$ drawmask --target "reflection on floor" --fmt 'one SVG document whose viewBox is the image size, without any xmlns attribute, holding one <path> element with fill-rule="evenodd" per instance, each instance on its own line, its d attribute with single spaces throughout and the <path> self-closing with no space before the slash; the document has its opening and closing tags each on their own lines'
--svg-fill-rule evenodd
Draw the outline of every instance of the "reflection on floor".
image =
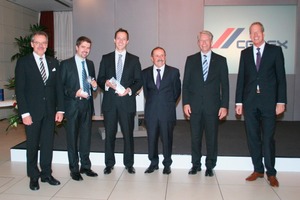
<svg viewBox="0 0 300 200">
<path fill-rule="evenodd" d="M 69 175 L 68 164 L 53 164 L 53 176 L 61 181 L 61 185 L 57 186 L 50 186 L 49 184 L 40 182 L 40 190 L 32 192 L 29 188 L 29 180 L 26 175 L 26 162 L 10 162 L 10 147 L 11 147 L 25 140 L 24 130 L 20 127 L 17 129 L 11 130 L 8 134 L 4 131 L 7 125 L 4 121 L 0 121 L 0 199 L 19 200 L 50 200 L 81 200 L 121 200 L 154 200 L 191 200 L 195 199 L 216 200 L 298 200 L 300 195 L 300 172 L 286 172 L 282 171 L 278 172 L 278 178 L 280 182 L 280 188 L 274 188 L 270 187 L 265 177 L 253 182 L 246 182 L 245 179 L 252 171 L 215 170 L 215 177 L 204 177 L 204 170 L 195 175 L 188 175 L 188 169 L 176 168 L 172 168 L 172 173 L 169 175 L 162 175 L 162 168 L 151 174 L 144 174 L 145 167 L 136 167 L 136 174 L 131 175 L 121 166 L 116 167 L 110 175 L 103 175 L 104 165 L 95 165 L 91 168 L 100 175 L 94 179 L 83 175 L 84 180 L 80 182 L 73 181 Z"/>
</svg>

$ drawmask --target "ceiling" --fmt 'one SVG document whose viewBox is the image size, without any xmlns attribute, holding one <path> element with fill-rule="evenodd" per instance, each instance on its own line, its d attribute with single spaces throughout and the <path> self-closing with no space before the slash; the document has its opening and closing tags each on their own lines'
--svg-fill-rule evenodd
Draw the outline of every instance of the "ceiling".
<svg viewBox="0 0 300 200">
<path fill-rule="evenodd" d="M 21 6 L 35 11 L 37 12 L 46 11 L 68 11 L 72 10 L 73 0 L 6 0 L 10 2 Z"/>
</svg>

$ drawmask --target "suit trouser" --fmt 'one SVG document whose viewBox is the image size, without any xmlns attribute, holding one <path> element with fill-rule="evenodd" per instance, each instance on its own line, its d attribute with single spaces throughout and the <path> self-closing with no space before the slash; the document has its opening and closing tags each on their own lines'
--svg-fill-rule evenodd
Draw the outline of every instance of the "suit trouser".
<svg viewBox="0 0 300 200">
<path fill-rule="evenodd" d="M 207 152 L 205 164 L 207 169 L 212 169 L 216 166 L 218 150 L 218 117 L 217 113 L 213 114 L 207 114 L 203 112 L 199 112 L 201 113 L 192 113 L 190 118 L 191 132 L 192 154 L 192 162 L 193 166 L 200 167 L 201 167 L 202 148 L 202 144 L 203 132 L 205 133 L 206 148 Z"/>
<path fill-rule="evenodd" d="M 67 127 L 66 125 L 67 133 L 67 147 L 68 151 L 69 167 L 71 172 L 79 172 L 79 159 L 78 152 L 79 152 L 80 158 L 81 168 L 87 169 L 91 169 L 91 162 L 89 157 L 90 153 L 91 137 L 91 127 L 92 119 L 91 108 L 91 104 L 89 100 L 83 99 L 78 101 L 78 107 L 72 113 L 68 113 L 67 118 Z M 79 151 L 78 149 L 78 138 L 79 140 Z"/>
<path fill-rule="evenodd" d="M 272 176 L 276 175 L 277 171 L 275 169 L 275 142 L 274 138 L 276 121 L 275 106 L 266 106 L 262 105 L 260 100 L 260 96 L 258 95 L 255 101 L 251 103 L 251 106 L 245 106 L 244 110 L 245 122 L 247 138 L 248 146 L 254 167 L 254 171 L 257 172 L 263 173 L 264 171 L 263 157 L 264 157 L 264 161 L 267 172 L 266 172 L 268 176 Z"/>
<path fill-rule="evenodd" d="M 149 120 L 146 120 L 146 124 L 148 139 L 148 157 L 151 162 L 151 166 L 158 166 L 159 164 L 158 147 L 158 142 L 159 138 L 161 139 L 164 159 L 162 163 L 163 163 L 163 165 L 167 167 L 171 166 L 172 162 L 171 155 L 172 155 L 173 133 L 174 128 L 175 124 L 175 121 L 161 121 L 157 119 L 153 119 Z"/>
<path fill-rule="evenodd" d="M 26 139 L 27 153 L 27 175 L 32 178 L 45 177 L 50 176 L 52 172 L 51 165 L 52 161 L 53 147 L 54 133 L 55 121 L 54 116 L 47 116 L 37 121 L 33 119 L 33 123 L 28 126 L 26 124 L 25 128 L 27 140 Z M 40 164 L 41 172 L 37 166 L 38 152 L 40 148 Z"/>
<path fill-rule="evenodd" d="M 133 166 L 134 162 L 134 142 L 133 138 L 134 122 L 135 112 L 127 112 L 124 107 L 121 106 L 120 102 L 118 102 L 115 108 L 109 111 L 104 112 L 105 138 L 105 162 L 106 166 L 113 167 L 116 163 L 114 154 L 115 150 L 115 143 L 118 126 L 118 121 L 123 135 L 124 145 L 124 151 L 123 164 L 127 167 Z"/>
</svg>

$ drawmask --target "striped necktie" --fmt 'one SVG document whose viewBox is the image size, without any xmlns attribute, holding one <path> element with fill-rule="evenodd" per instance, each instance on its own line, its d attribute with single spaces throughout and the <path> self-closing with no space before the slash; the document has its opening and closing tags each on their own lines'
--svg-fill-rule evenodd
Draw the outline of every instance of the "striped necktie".
<svg viewBox="0 0 300 200">
<path fill-rule="evenodd" d="M 119 56 L 117 64 L 116 74 L 116 78 L 120 83 L 121 80 L 123 68 L 122 70 L 122 54 L 119 54 Z"/>
<path fill-rule="evenodd" d="M 44 84 L 46 84 L 47 77 L 44 64 L 43 62 L 43 58 L 41 56 L 40 59 L 40 71 Z"/>
<path fill-rule="evenodd" d="M 82 61 L 82 79 L 83 89 L 85 93 L 86 91 L 89 95 L 89 85 L 87 79 L 87 74 L 85 68 L 85 61 Z"/>
<path fill-rule="evenodd" d="M 208 73 L 208 66 L 207 55 L 203 55 L 204 59 L 202 66 L 203 68 L 203 75 L 204 81 L 206 81 Z"/>
</svg>

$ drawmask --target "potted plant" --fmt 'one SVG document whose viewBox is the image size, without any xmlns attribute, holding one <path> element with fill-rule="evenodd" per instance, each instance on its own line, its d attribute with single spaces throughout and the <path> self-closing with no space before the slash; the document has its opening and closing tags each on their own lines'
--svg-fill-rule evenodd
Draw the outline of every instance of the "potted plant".
<svg viewBox="0 0 300 200">
<path fill-rule="evenodd" d="M 18 47 L 19 52 L 18 52 L 11 57 L 11 61 L 13 61 L 31 53 L 32 53 L 33 49 L 31 46 L 31 40 L 32 34 L 38 31 L 45 31 L 46 29 L 47 28 L 38 24 L 33 24 L 35 25 L 30 25 L 30 34 L 27 35 L 22 37 L 16 38 L 15 39 L 16 44 Z M 18 110 L 17 104 L 16 102 L 13 106 L 14 110 L 15 113 L 7 118 L 9 122 L 9 124 L 6 130 L 7 131 L 8 131 L 10 127 L 15 127 L 20 123 L 22 122 L 17 112 Z M 13 77 L 8 79 L 8 84 L 5 85 L 6 89 L 13 90 L 15 89 L 15 78 Z M 54 57 L 54 50 L 49 48 L 46 49 L 48 50 L 44 53 L 48 56 Z"/>
</svg>

